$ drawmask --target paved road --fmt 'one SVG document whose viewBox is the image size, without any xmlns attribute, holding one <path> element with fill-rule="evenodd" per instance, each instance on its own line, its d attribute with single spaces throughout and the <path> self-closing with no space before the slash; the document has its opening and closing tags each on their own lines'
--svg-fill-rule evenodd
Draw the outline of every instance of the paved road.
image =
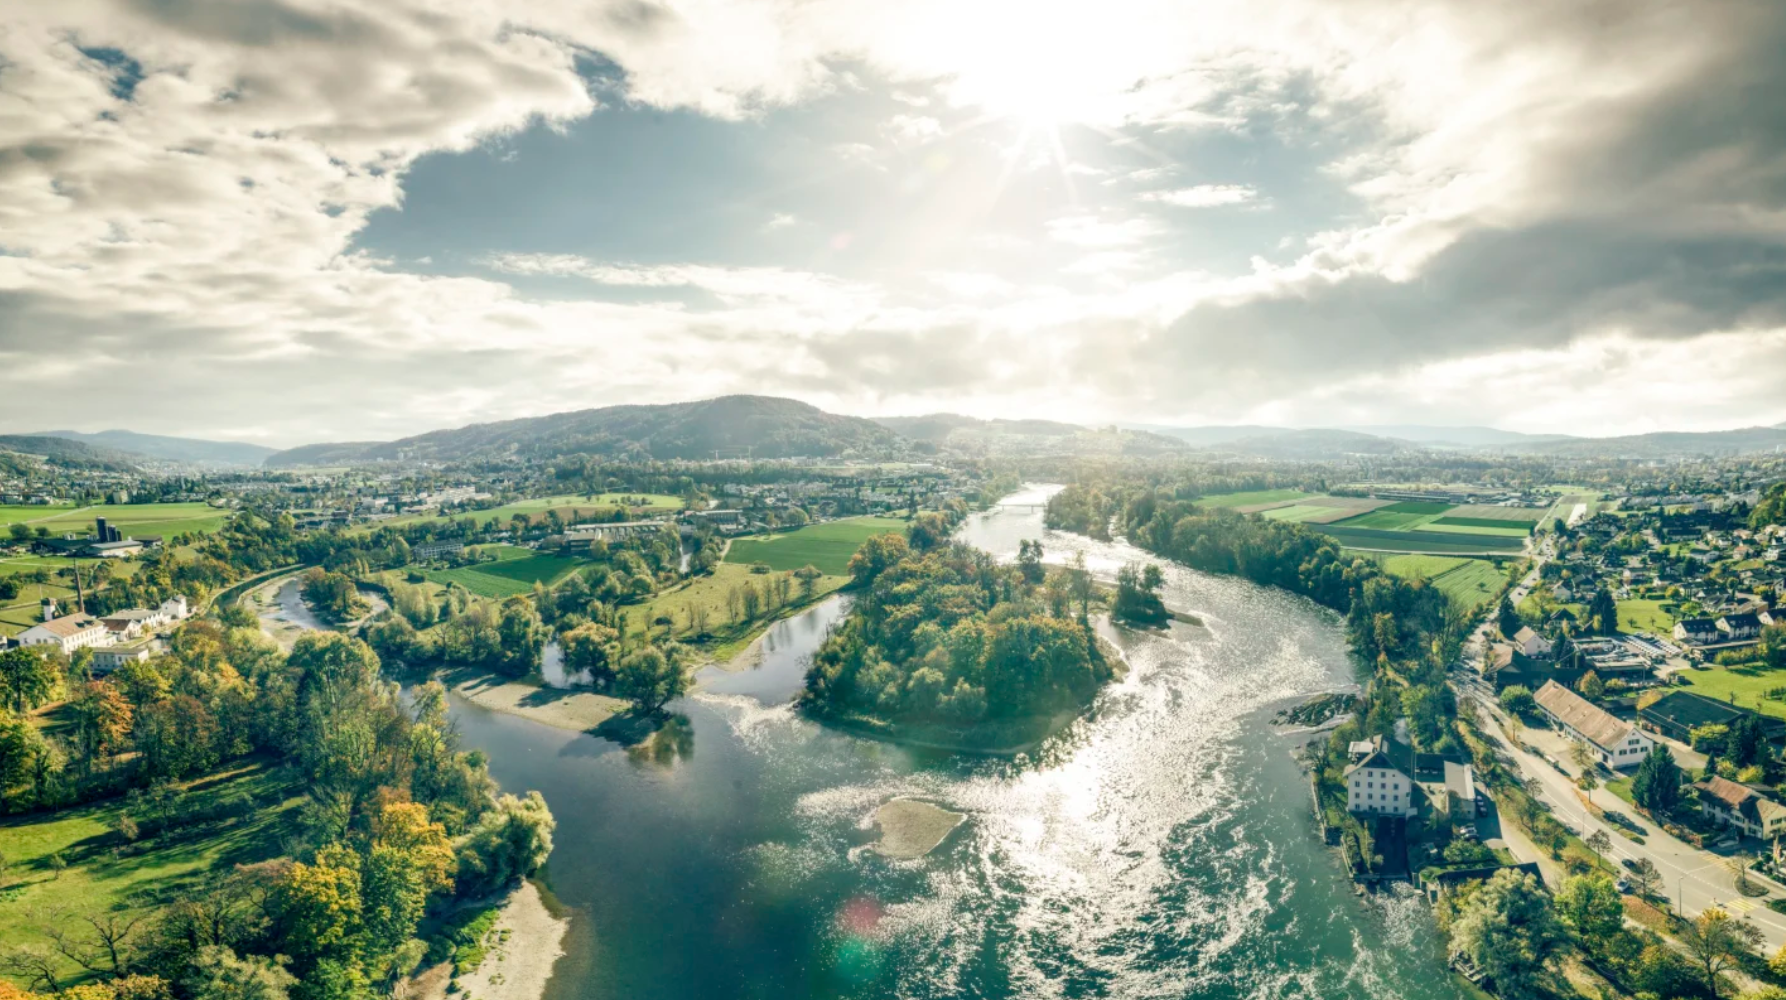
<svg viewBox="0 0 1786 1000">
<path fill-rule="evenodd" d="M 1549 805 L 1558 819 L 1583 838 L 1604 830 L 1613 845 L 1610 854 L 1615 861 L 1647 857 L 1663 876 L 1664 895 L 1676 904 L 1677 910 L 1690 918 L 1713 906 L 1748 919 L 1763 932 L 1767 953 L 1786 944 L 1786 917 L 1767 908 L 1766 899 L 1786 895 L 1770 887 L 1766 896 L 1746 898 L 1736 891 L 1726 857 L 1693 847 L 1666 833 L 1605 790 L 1595 792 L 1595 805 L 1622 814 L 1642 830 L 1643 846 L 1626 839 L 1618 830 L 1590 814 L 1578 798 L 1575 766 L 1567 759 L 1566 738 L 1545 733 L 1528 733 L 1534 743 L 1556 742 L 1549 752 L 1557 767 L 1525 750 L 1505 732 L 1506 719 L 1495 700 L 1493 691 L 1473 666 L 1485 652 L 1494 626 L 1491 615 L 1466 643 L 1466 664 L 1452 673 L 1452 684 L 1459 697 L 1476 701 L 1487 729 L 1501 739 L 1522 777 L 1536 779 L 1540 799 Z M 1555 554 L 1546 542 L 1533 552 L 1533 569 L 1511 590 L 1509 598 L 1516 607 L 1537 584 L 1542 564 Z M 1548 860 L 1523 835 L 1506 838 L 1515 855 L 1526 861 Z"/>
</svg>

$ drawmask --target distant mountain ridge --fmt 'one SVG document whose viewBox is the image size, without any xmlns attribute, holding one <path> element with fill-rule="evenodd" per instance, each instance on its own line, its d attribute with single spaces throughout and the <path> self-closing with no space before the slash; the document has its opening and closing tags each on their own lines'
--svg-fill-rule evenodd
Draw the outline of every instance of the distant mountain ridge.
<svg viewBox="0 0 1786 1000">
<path fill-rule="evenodd" d="M 276 449 L 248 443 L 217 441 L 140 433 L 118 429 L 90 433 L 67 430 L 40 431 L 36 436 L 59 438 L 167 461 L 204 465 L 260 466 L 265 458 L 276 453 Z"/>
<path fill-rule="evenodd" d="M 685 403 L 612 406 L 440 430 L 389 442 L 316 444 L 276 453 L 265 461 L 269 467 L 346 464 L 382 461 L 439 461 L 482 458 L 547 459 L 577 453 L 659 459 L 834 457 L 847 453 L 880 454 L 898 450 L 901 438 L 887 428 L 864 418 L 831 414 L 803 402 L 777 397 L 737 395 Z"/>
<path fill-rule="evenodd" d="M 1113 426 L 1098 428 L 1042 419 L 981 419 L 947 412 L 919 416 L 875 418 L 876 422 L 911 441 L 963 452 L 1005 456 L 1035 455 L 1118 456 L 1143 457 L 1185 453 L 1187 445 L 1174 438 L 1142 430 Z"/>
<path fill-rule="evenodd" d="M 1786 450 L 1786 427 L 1756 427 L 1707 432 L 1660 432 L 1604 438 L 1579 438 L 1531 442 L 1505 447 L 1505 451 L 1562 457 L 1595 457 L 1653 459 L 1681 457 L 1750 454 Z"/>
<path fill-rule="evenodd" d="M 60 437 L 45 435 L 0 435 L 0 451 L 39 457 L 52 464 L 72 468 L 86 468 L 124 470 L 135 468 L 143 457 Z"/>
</svg>

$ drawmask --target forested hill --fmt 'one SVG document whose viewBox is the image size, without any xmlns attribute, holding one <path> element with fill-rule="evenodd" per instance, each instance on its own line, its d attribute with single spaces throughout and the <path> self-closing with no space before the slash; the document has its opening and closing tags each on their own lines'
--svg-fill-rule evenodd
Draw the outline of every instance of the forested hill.
<svg viewBox="0 0 1786 1000">
<path fill-rule="evenodd" d="M 70 468 L 110 469 L 125 470 L 135 468 L 143 457 L 59 437 L 32 435 L 0 435 L 0 455 L 8 453 L 42 459 L 50 464 Z M 9 466 L 20 460 L 8 459 Z"/>
<path fill-rule="evenodd" d="M 660 459 L 695 459 L 719 457 L 829 457 L 852 453 L 870 456 L 896 451 L 902 443 L 894 432 L 866 419 L 828 413 L 808 404 L 785 398 L 740 395 L 693 402 L 658 405 L 624 405 L 468 426 L 381 443 L 309 445 L 273 455 L 265 462 L 270 467 L 394 460 L 450 460 L 511 457 L 545 459 L 576 453 Z"/>
<path fill-rule="evenodd" d="M 1108 427 L 1095 428 L 1041 419 L 980 419 L 946 412 L 921 416 L 877 418 L 876 422 L 913 441 L 957 452 L 999 456 L 1052 455 L 1141 457 L 1184 454 L 1189 446 L 1175 438 L 1143 430 Z"/>
<path fill-rule="evenodd" d="M 40 436 L 64 439 L 106 449 L 112 449 L 166 461 L 205 465 L 259 466 L 275 449 L 250 443 L 207 440 L 138 433 L 126 430 L 111 430 L 89 433 L 66 430 L 42 431 Z"/>
</svg>

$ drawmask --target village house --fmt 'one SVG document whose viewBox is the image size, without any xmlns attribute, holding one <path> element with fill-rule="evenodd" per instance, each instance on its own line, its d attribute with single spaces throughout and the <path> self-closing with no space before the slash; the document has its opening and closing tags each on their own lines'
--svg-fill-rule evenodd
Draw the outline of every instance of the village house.
<svg viewBox="0 0 1786 1000">
<path fill-rule="evenodd" d="M 98 619 L 83 612 L 45 621 L 26 630 L 18 636 L 17 641 L 22 646 L 53 645 L 61 649 L 64 654 L 71 655 L 78 649 L 108 645 L 113 641 L 112 632 Z"/>
<path fill-rule="evenodd" d="M 1392 745 L 1380 735 L 1369 740 L 1354 742 L 1349 749 L 1353 761 L 1345 771 L 1348 812 L 1365 815 L 1406 817 L 1415 815 L 1414 782 L 1410 775 L 1392 759 Z"/>
<path fill-rule="evenodd" d="M 1547 716 L 1567 735 L 1586 746 L 1604 766 L 1614 769 L 1635 768 L 1655 744 L 1653 739 L 1632 724 L 1618 719 L 1552 679 L 1534 693 L 1534 699 Z"/>
<path fill-rule="evenodd" d="M 108 674 L 132 662 L 148 661 L 152 654 L 153 640 L 142 640 L 126 644 L 99 648 L 94 651 L 90 667 L 95 674 Z"/>
<path fill-rule="evenodd" d="M 1755 613 L 1740 613 L 1722 616 L 1716 620 L 1716 627 L 1730 642 L 1754 638 L 1760 634 L 1762 624 Z"/>
<path fill-rule="evenodd" d="M 1514 635 L 1513 640 L 1520 653 L 1533 660 L 1546 660 L 1552 656 L 1552 643 L 1528 626 L 1524 626 Z"/>
<path fill-rule="evenodd" d="M 1751 837 L 1770 839 L 1786 832 L 1786 807 L 1742 784 L 1714 775 L 1708 780 L 1694 784 L 1703 810 L 1709 818 L 1737 829 Z"/>
<path fill-rule="evenodd" d="M 464 550 L 464 542 L 456 540 L 437 540 L 418 543 L 411 547 L 411 555 L 413 559 L 426 560 L 459 553 Z"/>
<path fill-rule="evenodd" d="M 1703 645 L 1720 641 L 1721 635 L 1715 620 L 1708 618 L 1694 618 L 1677 620 L 1672 634 L 1677 641 L 1694 645 Z"/>
</svg>

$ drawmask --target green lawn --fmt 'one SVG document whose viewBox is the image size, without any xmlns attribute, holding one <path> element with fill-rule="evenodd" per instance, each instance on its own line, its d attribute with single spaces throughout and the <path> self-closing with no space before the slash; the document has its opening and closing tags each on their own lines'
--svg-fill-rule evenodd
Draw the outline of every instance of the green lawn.
<svg viewBox="0 0 1786 1000">
<path fill-rule="evenodd" d="M 1407 531 L 1436 521 L 1440 515 L 1434 512 L 1404 511 L 1395 509 L 1403 505 L 1398 504 L 1358 515 L 1335 523 L 1348 528 L 1359 528 L 1398 531 Z"/>
<path fill-rule="evenodd" d="M 1322 506 L 1312 503 L 1301 503 L 1291 506 L 1276 508 L 1260 512 L 1261 516 L 1268 519 L 1301 522 L 1335 514 L 1344 508 Z"/>
<path fill-rule="evenodd" d="M 1632 599 L 1616 601 L 1620 631 L 1626 632 L 1647 631 L 1666 635 L 1672 632 L 1676 620 L 1674 616 L 1663 610 L 1661 605 L 1672 602 L 1649 599 Z"/>
<path fill-rule="evenodd" d="M 1771 669 L 1744 666 L 1731 668 L 1718 667 L 1683 671 L 1675 675 L 1693 688 L 1696 693 L 1745 708 L 1753 709 L 1775 717 L 1786 718 L 1786 701 L 1766 697 L 1767 691 L 1786 688 L 1786 670 Z"/>
<path fill-rule="evenodd" d="M 811 525 L 786 533 L 737 539 L 732 542 L 726 558 L 727 562 L 743 564 L 762 562 L 777 570 L 793 570 L 811 564 L 827 575 L 847 576 L 849 560 L 864 541 L 877 534 L 904 532 L 908 524 L 902 519 L 880 517 L 858 517 Z"/>
<path fill-rule="evenodd" d="M 198 801 L 213 801 L 239 791 L 253 797 L 256 807 L 241 819 L 183 823 L 176 820 L 167 831 L 129 844 L 116 832 L 126 799 L 114 799 L 90 806 L 0 821 L 0 852 L 8 861 L 0 890 L 0 943 L 49 947 L 43 924 L 47 911 L 66 907 L 62 920 L 117 907 L 161 904 L 185 892 L 200 892 L 215 876 L 241 864 L 277 857 L 300 800 L 261 766 L 251 765 L 196 780 L 187 786 Z M 68 866 L 58 878 L 48 859 L 59 853 Z M 70 962 L 64 972 L 72 978 L 78 970 Z"/>
<path fill-rule="evenodd" d="M 68 505 L 0 505 L 0 526 L 22 521 L 31 521 L 69 512 L 73 508 Z"/>
<path fill-rule="evenodd" d="M 1197 505 L 1209 507 L 1231 508 L 1304 499 L 1314 495 L 1303 491 L 1292 489 L 1267 490 L 1235 493 L 1204 497 L 1196 501 Z"/>
<path fill-rule="evenodd" d="M 1403 555 L 1381 556 L 1378 561 L 1387 573 L 1408 579 L 1421 578 L 1431 579 L 1472 561 L 1461 557 L 1409 554 Z"/>
<path fill-rule="evenodd" d="M 676 638 L 689 642 L 690 608 L 705 606 L 712 637 L 703 648 L 716 658 L 726 658 L 740 649 L 769 621 L 783 616 L 789 609 L 779 609 L 752 622 L 732 621 L 726 597 L 731 590 L 744 584 L 761 585 L 769 576 L 752 573 L 747 565 L 729 561 L 715 567 L 713 573 L 696 578 L 685 585 L 656 595 L 642 603 L 622 606 L 629 635 L 663 634 L 666 626 L 657 623 L 660 618 L 670 618 L 669 629 Z M 847 575 L 829 575 L 820 578 L 815 585 L 814 600 L 837 590 L 849 582 Z M 792 604 L 796 607 L 804 604 L 797 581 L 792 588 Z"/>
<path fill-rule="evenodd" d="M 127 536 L 209 533 L 218 530 L 231 515 L 230 511 L 212 507 L 202 502 L 100 505 L 81 508 L 53 507 L 20 507 L 2 508 L 7 511 L 30 511 L 36 513 L 23 517 L 10 517 L 5 523 L 15 520 L 29 524 L 32 528 L 46 527 L 55 538 L 67 534 L 85 535 L 93 533 L 96 518 L 103 517 Z"/>
</svg>

